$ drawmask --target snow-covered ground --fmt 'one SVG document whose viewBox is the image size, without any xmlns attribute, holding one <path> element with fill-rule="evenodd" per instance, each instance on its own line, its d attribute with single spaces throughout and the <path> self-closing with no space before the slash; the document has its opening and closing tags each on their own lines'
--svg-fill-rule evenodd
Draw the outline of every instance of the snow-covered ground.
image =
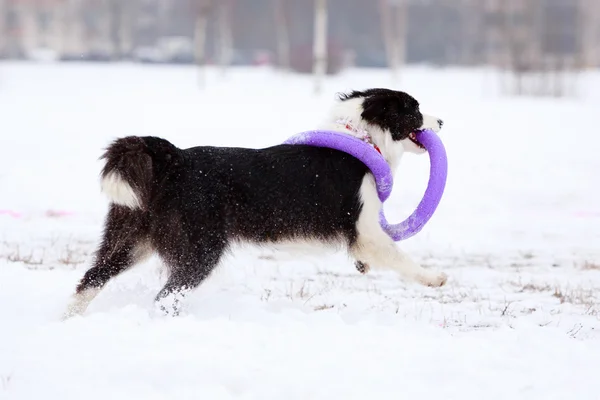
<svg viewBox="0 0 600 400">
<path fill-rule="evenodd" d="M 226 77 L 209 70 L 206 89 L 198 89 L 196 71 L 192 68 L 121 65 L 44 65 L 0 63 L 0 399 L 234 399 L 396 399 L 400 398 L 489 399 L 597 399 L 600 387 L 600 135 L 596 128 L 600 103 L 600 75 L 583 76 L 579 99 L 517 99 L 497 96 L 495 75 L 487 71 L 416 68 L 407 69 L 400 84 L 392 85 L 385 71 L 350 71 L 327 80 L 323 95 L 313 97 L 309 77 L 280 75 L 268 70 L 234 69 Z M 112 138 L 131 134 L 163 136 L 181 147 L 205 144 L 260 147 L 278 143 L 294 133 L 313 128 L 325 114 L 336 92 L 378 86 L 396 87 L 418 97 L 424 111 L 444 118 L 443 138 L 449 157 L 448 187 L 437 213 L 418 236 L 399 244 L 424 265 L 445 271 L 450 277 L 447 286 L 435 290 L 403 282 L 386 272 L 361 276 L 342 254 L 298 256 L 251 248 L 240 249 L 186 301 L 186 315 L 169 319 L 156 314 L 151 301 L 165 279 L 156 258 L 116 278 L 93 302 L 85 315 L 61 323 L 60 317 L 77 282 L 90 263 L 107 205 L 98 185 L 99 155 Z M 408 154 L 403 160 L 392 198 L 385 207 L 388 219 L 397 221 L 408 215 L 417 204 L 428 180 L 428 159 Z"/>
</svg>

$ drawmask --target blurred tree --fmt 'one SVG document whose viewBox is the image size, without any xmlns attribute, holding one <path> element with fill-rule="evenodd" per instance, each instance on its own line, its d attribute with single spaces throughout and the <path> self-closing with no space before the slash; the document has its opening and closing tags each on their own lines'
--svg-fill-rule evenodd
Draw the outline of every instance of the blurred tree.
<svg viewBox="0 0 600 400">
<path fill-rule="evenodd" d="M 0 59 L 7 57 L 7 51 L 8 31 L 6 25 L 8 9 L 6 2 L 8 0 L 0 0 Z"/>
<path fill-rule="evenodd" d="M 213 3 L 212 0 L 193 0 L 192 6 L 195 17 L 194 34 L 194 54 L 196 63 L 198 67 L 198 82 L 200 87 L 203 87 L 205 83 L 204 74 L 204 67 L 206 63 L 206 38 L 208 18 L 211 12 Z"/>
<path fill-rule="evenodd" d="M 379 0 L 247 0 L 243 1 L 227 0 L 0 0 L 0 52 L 16 57 L 45 45 L 67 58 L 95 60 L 124 57 L 136 46 L 135 56 L 142 61 L 163 59 L 172 62 L 189 62 L 192 58 L 201 66 L 213 60 L 224 70 L 229 65 L 245 65 L 270 62 L 270 54 L 276 54 L 279 67 L 307 73 L 335 73 L 351 59 L 358 66 L 391 68 L 394 78 L 404 63 L 420 63 L 472 65 L 483 62 L 499 65 L 502 58 L 506 69 L 515 71 L 514 91 L 530 90 L 528 68 L 564 69 L 566 64 L 598 65 L 600 34 L 600 0 Z M 176 46 L 181 56 L 168 58 L 168 54 Z M 53 2 L 60 3 L 59 12 L 46 5 Z M 326 61 L 319 62 L 324 53 Z"/>
<path fill-rule="evenodd" d="M 387 64 L 391 71 L 393 82 L 397 81 L 400 67 L 405 64 L 406 60 L 407 24 L 407 2 L 404 0 L 379 0 L 382 34 L 386 52 L 387 60 Z"/>
<path fill-rule="evenodd" d="M 218 52 L 219 56 L 218 58 L 221 71 L 224 74 L 230 65 L 232 60 L 233 51 L 232 16 L 232 8 L 234 4 L 234 0 L 218 0 L 218 28 L 219 34 L 218 36 L 219 48 Z"/>
<path fill-rule="evenodd" d="M 286 0 L 272 0 L 275 19 L 275 38 L 276 42 L 278 67 L 284 70 L 288 70 L 290 66 L 290 48 L 289 25 Z"/>
<path fill-rule="evenodd" d="M 580 14 L 580 23 L 582 27 L 579 39 L 582 49 L 582 68 L 596 68 L 600 67 L 600 2 L 597 0 L 579 0 L 581 13 Z"/>
<path fill-rule="evenodd" d="M 327 22 L 328 17 L 327 12 L 327 0 L 315 0 L 314 21 L 313 57 L 314 90 L 316 94 L 320 93 L 322 90 L 322 84 L 323 78 L 327 71 L 327 43 L 328 39 Z"/>
<path fill-rule="evenodd" d="M 580 7 L 580 3 L 569 0 L 531 0 L 525 3 L 518 0 L 498 0 L 497 12 L 499 13 L 501 44 L 506 54 L 505 61 L 502 66 L 509 72 L 509 92 L 516 95 L 563 96 L 573 93 L 575 81 L 581 64 L 582 52 L 580 37 L 582 30 L 579 17 L 583 11 Z"/>
<path fill-rule="evenodd" d="M 137 13 L 136 0 L 129 0 L 125 1 L 119 0 L 108 0 L 107 9 L 108 7 L 109 28 L 109 32 L 112 49 L 112 55 L 113 59 L 119 60 L 130 54 L 133 34 L 134 16 Z"/>
</svg>

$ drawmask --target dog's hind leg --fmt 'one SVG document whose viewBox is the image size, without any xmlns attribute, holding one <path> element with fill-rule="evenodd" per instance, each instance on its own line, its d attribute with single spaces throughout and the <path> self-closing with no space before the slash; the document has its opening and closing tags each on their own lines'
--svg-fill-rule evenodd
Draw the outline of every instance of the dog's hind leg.
<svg viewBox="0 0 600 400">
<path fill-rule="evenodd" d="M 85 312 L 89 304 L 98 294 L 102 288 L 109 280 L 150 255 L 151 249 L 147 240 L 147 228 L 141 210 L 132 210 L 123 206 L 112 204 L 106 219 L 103 237 L 95 255 L 93 266 L 86 272 L 76 288 L 76 291 L 63 319 Z"/>
<path fill-rule="evenodd" d="M 159 253 L 169 268 L 170 273 L 167 282 L 155 298 L 156 304 L 164 314 L 176 316 L 180 313 L 180 302 L 186 295 L 200 285 L 203 280 L 207 278 L 218 264 L 227 246 L 226 236 L 213 232 L 209 235 L 205 235 L 190 241 L 186 239 L 178 240 L 179 245 L 175 247 L 167 246 L 159 246 L 163 249 Z M 170 243 L 176 243 L 171 237 Z M 189 246 L 182 245 L 187 243 Z"/>
</svg>

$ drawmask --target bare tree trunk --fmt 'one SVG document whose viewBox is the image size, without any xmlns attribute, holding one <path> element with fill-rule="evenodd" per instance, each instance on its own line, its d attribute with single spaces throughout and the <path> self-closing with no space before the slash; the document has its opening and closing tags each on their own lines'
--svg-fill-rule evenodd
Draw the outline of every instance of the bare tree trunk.
<svg viewBox="0 0 600 400">
<path fill-rule="evenodd" d="M 590 37 L 591 35 L 590 44 L 591 49 L 589 57 L 591 65 L 595 68 L 600 67 L 600 5 L 596 2 L 593 3 L 589 0 L 589 3 L 593 10 L 591 20 L 590 18 L 591 30 Z"/>
<path fill-rule="evenodd" d="M 599 50 L 600 46 L 600 7 L 595 0 L 579 0 L 580 25 L 581 27 L 580 36 L 580 40 L 582 63 L 583 68 L 598 68 L 600 61 L 600 54 Z"/>
<path fill-rule="evenodd" d="M 476 43 L 479 39 L 478 35 L 480 31 L 479 20 L 479 14 L 477 10 L 477 6 L 478 0 L 463 0 L 459 4 L 461 9 L 462 27 L 462 38 L 460 62 L 466 65 L 472 65 L 479 61 L 476 56 L 475 51 Z"/>
<path fill-rule="evenodd" d="M 289 29 L 286 8 L 286 0 L 273 0 L 274 2 L 276 40 L 278 63 L 279 68 L 283 70 L 288 70 L 290 66 L 290 52 Z"/>
<path fill-rule="evenodd" d="M 122 57 L 129 57 L 132 51 L 134 30 L 134 19 L 138 12 L 137 7 L 139 2 L 135 0 L 129 0 L 123 3 L 121 19 L 121 25 L 120 36 Z"/>
<path fill-rule="evenodd" d="M 225 74 L 232 61 L 232 56 L 233 52 L 232 47 L 232 25 L 231 14 L 232 0 L 219 0 L 219 6 L 218 10 L 219 14 L 218 18 L 219 30 L 219 63 L 222 74 Z"/>
<path fill-rule="evenodd" d="M 6 0 L 0 0 L 0 59 L 6 56 L 7 48 L 7 29 L 6 25 L 8 10 Z"/>
<path fill-rule="evenodd" d="M 211 10 L 211 0 L 196 0 L 195 5 L 195 14 L 196 16 L 194 30 L 194 54 L 196 63 L 198 67 L 198 83 L 201 88 L 205 86 L 204 71 L 204 67 L 206 63 L 205 47 L 206 45 L 206 34 L 208 18 Z"/>
<path fill-rule="evenodd" d="M 578 32 L 579 56 L 579 67 L 585 69 L 591 66 L 591 62 L 593 51 L 593 47 L 592 43 L 593 33 L 592 25 L 595 11 L 592 3 L 587 0 L 579 0 L 578 3 L 579 24 L 581 27 Z"/>
<path fill-rule="evenodd" d="M 507 69 L 510 73 L 509 75 L 512 79 L 512 89 L 508 90 L 519 96 L 524 93 L 525 83 L 525 75 L 530 66 L 526 57 L 527 53 L 526 38 L 524 37 L 525 33 L 523 24 L 515 23 L 521 18 L 525 16 L 522 14 L 517 18 L 518 11 L 514 8 L 516 3 L 512 0 L 506 0 L 501 4 L 504 23 L 502 27 L 502 40 L 507 56 Z"/>
<path fill-rule="evenodd" d="M 79 52 L 83 52 L 89 50 L 89 42 L 84 43 L 85 46 L 81 46 L 81 42 L 88 39 L 85 29 L 77 30 L 77 16 L 81 15 L 89 5 L 87 2 L 83 1 L 79 2 L 70 1 L 66 1 L 61 3 L 60 23 L 61 51 L 64 54 L 70 56 Z"/>
<path fill-rule="evenodd" d="M 392 31 L 391 14 L 391 8 L 388 0 L 380 0 L 379 2 L 382 33 L 388 68 L 390 68 L 392 74 L 392 78 L 394 81 L 397 71 L 397 66 L 396 64 L 397 58 L 394 53 L 396 49 L 394 42 Z"/>
<path fill-rule="evenodd" d="M 394 43 L 396 48 L 395 53 L 396 58 L 395 62 L 396 70 L 394 79 L 397 79 L 399 74 L 399 69 L 406 63 L 406 42 L 408 30 L 407 27 L 407 5 L 405 0 L 395 0 L 395 13 L 394 11 L 396 28 L 395 33 L 395 39 Z"/>
<path fill-rule="evenodd" d="M 391 72 L 393 82 L 397 82 L 400 67 L 405 63 L 406 53 L 407 21 L 407 6 L 405 1 L 401 0 L 379 0 L 382 32 L 388 67 Z"/>
<path fill-rule="evenodd" d="M 314 90 L 317 95 L 322 91 L 323 80 L 327 70 L 327 0 L 315 0 L 314 28 L 313 47 L 313 60 Z"/>
<path fill-rule="evenodd" d="M 112 50 L 112 59 L 120 60 L 122 56 L 122 42 L 121 37 L 122 27 L 122 23 L 123 5 L 120 0 L 111 0 L 108 2 L 109 24 L 110 24 L 109 29 L 110 39 Z"/>
</svg>

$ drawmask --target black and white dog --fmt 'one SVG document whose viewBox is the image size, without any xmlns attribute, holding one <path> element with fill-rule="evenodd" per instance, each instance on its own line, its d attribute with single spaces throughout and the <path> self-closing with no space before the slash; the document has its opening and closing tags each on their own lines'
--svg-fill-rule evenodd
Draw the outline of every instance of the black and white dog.
<svg viewBox="0 0 600 400">
<path fill-rule="evenodd" d="M 109 146 L 103 156 L 105 164 L 101 174 L 101 185 L 111 202 L 102 237 L 93 265 L 81 279 L 66 316 L 83 313 L 90 302 L 110 279 L 155 253 L 161 257 L 169 271 L 168 281 L 155 298 L 164 312 L 177 315 L 181 296 L 198 286 L 218 264 L 232 243 L 276 244 L 316 242 L 343 247 L 354 260 L 358 271 L 365 273 L 371 268 L 389 268 L 405 278 L 432 287 L 443 286 L 448 278 L 445 274 L 424 269 L 403 252 L 379 225 L 378 214 L 381 207 L 373 176 L 362 162 L 341 151 L 301 145 L 278 145 L 262 149 L 208 147 L 204 146 L 182 149 L 161 138 L 131 136 L 118 139 Z M 403 152 L 424 153 L 424 149 L 413 133 L 425 128 L 440 131 L 442 120 L 421 114 L 418 101 L 406 93 L 385 89 L 370 89 L 341 95 L 328 118 L 321 127 L 367 137 L 379 150 L 395 172 Z"/>
</svg>

